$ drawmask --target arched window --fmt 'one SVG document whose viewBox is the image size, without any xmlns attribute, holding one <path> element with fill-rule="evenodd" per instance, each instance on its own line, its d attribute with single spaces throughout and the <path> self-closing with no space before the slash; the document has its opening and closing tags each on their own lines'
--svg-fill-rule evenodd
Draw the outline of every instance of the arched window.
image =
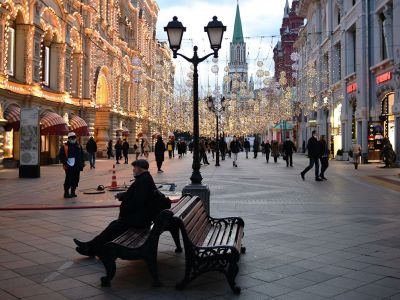
<svg viewBox="0 0 400 300">
<path fill-rule="evenodd" d="M 8 35 L 8 47 L 7 68 L 7 72 L 9 76 L 15 76 L 15 57 L 16 51 L 15 47 L 16 43 L 16 23 L 15 21 L 11 21 L 9 25 L 7 33 Z"/>
</svg>

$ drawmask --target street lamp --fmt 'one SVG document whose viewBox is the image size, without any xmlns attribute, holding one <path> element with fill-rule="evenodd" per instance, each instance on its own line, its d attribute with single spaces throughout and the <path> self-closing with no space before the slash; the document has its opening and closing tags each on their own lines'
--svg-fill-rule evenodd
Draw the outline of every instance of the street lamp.
<svg viewBox="0 0 400 300">
<path fill-rule="evenodd" d="M 192 184 L 184 188 L 183 192 L 202 193 L 203 199 L 205 198 L 209 199 L 209 191 L 207 187 L 201 189 L 202 177 L 200 171 L 199 139 L 199 110 L 198 103 L 199 99 L 198 92 L 198 64 L 202 62 L 212 55 L 216 58 L 218 58 L 218 51 L 221 47 L 224 32 L 226 31 L 226 26 L 214 16 L 212 21 L 203 29 L 208 35 L 212 52 L 200 58 L 197 53 L 199 47 L 195 46 L 193 47 L 194 53 L 192 58 L 189 58 L 177 52 L 180 48 L 183 35 L 186 29 L 175 15 L 172 20 L 164 29 L 168 36 L 169 46 L 173 53 L 173 57 L 177 58 L 178 55 L 182 57 L 187 61 L 193 64 L 193 143 L 193 162 L 192 167 L 193 171 L 190 179 Z M 208 193 L 203 191 L 207 189 Z"/>
<path fill-rule="evenodd" d="M 219 153 L 220 149 L 219 142 L 219 120 L 220 114 L 224 111 L 226 106 L 225 101 L 225 97 L 220 98 L 220 107 L 214 100 L 216 99 L 211 96 L 210 95 L 207 99 L 207 105 L 209 110 L 215 114 L 216 118 L 216 162 L 215 166 L 220 166 L 219 161 Z"/>
</svg>

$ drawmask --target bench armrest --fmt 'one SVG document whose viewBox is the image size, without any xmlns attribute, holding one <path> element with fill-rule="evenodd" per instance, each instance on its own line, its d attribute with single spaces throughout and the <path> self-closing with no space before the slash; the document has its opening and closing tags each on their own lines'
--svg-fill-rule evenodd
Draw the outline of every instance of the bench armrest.
<svg viewBox="0 0 400 300">
<path fill-rule="evenodd" d="M 213 223 L 220 223 L 237 224 L 243 227 L 246 225 L 241 217 L 233 217 L 219 218 L 215 218 L 209 217 L 209 221 Z"/>
</svg>

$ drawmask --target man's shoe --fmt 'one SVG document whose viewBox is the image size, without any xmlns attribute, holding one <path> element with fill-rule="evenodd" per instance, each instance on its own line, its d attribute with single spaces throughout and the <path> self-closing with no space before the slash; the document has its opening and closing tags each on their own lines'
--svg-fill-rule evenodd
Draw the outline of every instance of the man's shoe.
<svg viewBox="0 0 400 300">
<path fill-rule="evenodd" d="M 73 197 L 77 197 L 76 192 L 75 194 L 75 189 L 71 189 L 71 193 L 70 196 Z"/>
<path fill-rule="evenodd" d="M 89 244 L 86 242 L 82 242 L 76 239 L 73 239 L 74 243 L 79 247 L 76 247 L 76 251 L 80 254 L 85 256 L 94 257 L 95 255 L 93 252 L 90 248 Z"/>
<path fill-rule="evenodd" d="M 317 177 L 316 176 L 315 181 L 322 181 L 324 180 L 319 177 Z"/>
<path fill-rule="evenodd" d="M 302 172 L 300 173 L 302 180 L 305 180 L 304 173 Z"/>
<path fill-rule="evenodd" d="M 328 180 L 326 177 L 322 176 L 319 177 L 324 180 Z"/>
<path fill-rule="evenodd" d="M 69 194 L 69 192 L 64 192 L 64 198 L 72 198 L 72 195 Z"/>
</svg>

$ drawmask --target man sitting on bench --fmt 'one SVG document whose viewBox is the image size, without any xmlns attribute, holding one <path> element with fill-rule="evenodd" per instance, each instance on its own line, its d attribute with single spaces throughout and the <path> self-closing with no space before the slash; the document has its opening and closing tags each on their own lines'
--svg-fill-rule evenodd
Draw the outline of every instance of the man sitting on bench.
<svg viewBox="0 0 400 300">
<path fill-rule="evenodd" d="M 126 192 L 115 195 L 121 202 L 119 215 L 118 219 L 111 222 L 104 231 L 89 242 L 84 242 L 74 239 L 74 241 L 77 246 L 76 251 L 81 255 L 93 257 L 102 255 L 103 246 L 107 243 L 113 240 L 130 228 L 143 228 L 150 227 L 152 220 L 157 209 L 157 204 L 154 198 L 154 194 L 156 186 L 152 177 L 148 170 L 150 165 L 145 159 L 139 159 L 132 163 L 135 180 Z"/>
</svg>

